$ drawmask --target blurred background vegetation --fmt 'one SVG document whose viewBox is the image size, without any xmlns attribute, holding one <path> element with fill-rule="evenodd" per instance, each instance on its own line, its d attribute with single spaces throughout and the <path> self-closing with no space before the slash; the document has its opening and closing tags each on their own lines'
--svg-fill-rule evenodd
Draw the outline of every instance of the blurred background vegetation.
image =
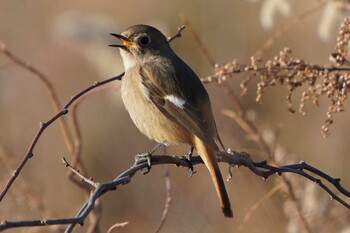
<svg viewBox="0 0 350 233">
<path fill-rule="evenodd" d="M 50 1 L 6 0 L 0 2 L 0 38 L 12 52 L 43 72 L 55 88 L 61 103 L 65 103 L 73 95 L 98 80 L 102 80 L 121 73 L 123 69 L 119 52 L 107 45 L 116 42 L 108 33 L 119 33 L 129 26 L 140 23 L 153 25 L 169 36 L 174 34 L 183 23 L 179 14 L 185 15 L 217 63 L 226 63 L 236 59 L 242 63 L 249 63 L 251 58 L 268 39 L 278 32 L 283 32 L 261 55 L 261 59 L 271 59 L 285 47 L 291 48 L 295 57 L 320 65 L 330 65 L 329 56 L 334 50 L 339 27 L 342 19 L 350 13 L 347 1 L 258 0 L 212 1 L 208 0 L 172 1 L 155 0 L 151 2 L 134 0 L 122 1 L 105 0 L 101 1 Z M 101 197 L 101 220 L 99 226 L 102 233 L 115 223 L 129 221 L 129 225 L 117 232 L 153 232 L 161 217 L 166 197 L 164 171 L 169 168 L 173 194 L 170 213 L 161 232 L 349 232 L 350 212 L 338 203 L 330 201 L 328 195 L 314 184 L 299 177 L 289 175 L 309 229 L 305 229 L 305 223 L 301 223 L 288 194 L 281 186 L 282 178 L 278 177 L 263 181 L 245 168 L 234 169 L 232 180 L 226 184 L 235 215 L 234 219 L 225 219 L 220 210 L 214 188 L 204 166 L 196 166 L 197 173 L 189 179 L 188 169 L 171 166 L 155 166 L 147 176 L 136 174 L 131 183 Z M 247 113 L 282 164 L 304 160 L 330 175 L 341 178 L 345 187 L 350 187 L 349 171 L 350 129 L 348 110 L 335 116 L 330 135 L 326 140 L 320 133 L 328 104 L 326 99 L 321 99 L 319 108 L 308 104 L 306 116 L 288 111 L 285 101 L 287 92 L 285 88 L 270 88 L 266 93 L 262 104 L 256 103 L 256 86 L 251 82 L 247 96 L 240 96 L 240 85 L 246 74 L 240 74 L 228 81 L 237 95 Z M 44 134 L 34 151 L 34 156 L 25 167 L 8 194 L 0 204 L 0 219 L 14 220 L 52 218 L 74 216 L 87 198 L 86 193 L 66 178 L 67 169 L 62 165 L 61 158 L 71 159 L 57 121 Z M 99 182 L 109 181 L 133 164 L 135 154 L 148 150 L 155 144 L 139 133 L 126 112 L 117 89 L 110 89 L 85 99 L 78 107 L 78 120 L 82 135 L 82 145 L 81 158 L 85 165 L 88 176 Z M 55 113 L 43 84 L 31 73 L 17 65 L 0 53 L 0 183 L 2 188 L 26 151 L 41 121 L 47 120 Z M 235 121 L 224 115 L 222 111 L 233 107 L 230 99 L 218 84 L 209 84 L 205 86 L 210 94 L 219 131 L 226 147 L 251 153 L 255 161 L 269 158 L 246 134 Z M 186 28 L 181 38 L 172 41 L 172 47 L 202 78 L 211 75 L 214 71 Z M 15 229 L 8 232 L 58 232 L 57 226 L 28 229 Z M 167 154 L 186 154 L 188 147 L 168 147 Z M 86 232 L 90 224 L 88 219 L 84 227 L 77 227 L 75 232 Z M 228 176 L 227 165 L 221 167 L 224 178 Z M 67 120 L 72 127 L 71 118 L 68 113 Z M 296 92 L 295 102 L 300 98 Z"/>
</svg>

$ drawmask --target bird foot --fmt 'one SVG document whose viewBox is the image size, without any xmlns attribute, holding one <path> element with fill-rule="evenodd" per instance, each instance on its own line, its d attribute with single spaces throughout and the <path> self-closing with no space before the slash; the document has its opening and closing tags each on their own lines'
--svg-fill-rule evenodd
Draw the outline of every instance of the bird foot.
<svg viewBox="0 0 350 233">
<path fill-rule="evenodd" d="M 193 167 L 192 161 L 191 160 L 193 153 L 194 147 L 191 147 L 190 151 L 184 156 L 187 161 L 189 169 L 190 174 L 189 177 L 189 178 L 193 176 L 193 174 L 197 173 L 196 172 Z"/>
<path fill-rule="evenodd" d="M 141 170 L 142 174 L 144 174 L 144 175 L 150 172 L 152 164 L 152 158 L 151 158 L 153 153 L 162 146 L 163 146 L 167 145 L 164 143 L 160 143 L 155 146 L 155 147 L 148 151 L 143 153 L 139 154 L 136 155 L 135 158 L 136 163 L 141 163 L 145 161 L 143 160 L 147 160 L 147 170 L 145 171 Z"/>
<path fill-rule="evenodd" d="M 135 158 L 136 163 L 140 163 L 145 161 L 146 159 L 147 161 L 147 165 L 146 170 L 145 172 L 142 168 L 141 171 L 143 175 L 144 173 L 144 175 L 150 172 L 152 163 L 152 157 L 151 159 L 152 154 L 148 153 L 150 152 L 149 151 L 139 154 L 136 155 Z"/>
</svg>

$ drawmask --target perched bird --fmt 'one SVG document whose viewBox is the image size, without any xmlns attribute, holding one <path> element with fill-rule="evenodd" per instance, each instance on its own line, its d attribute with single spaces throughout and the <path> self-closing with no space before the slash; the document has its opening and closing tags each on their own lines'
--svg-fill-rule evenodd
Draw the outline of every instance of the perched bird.
<svg viewBox="0 0 350 233">
<path fill-rule="evenodd" d="M 163 144 L 188 144 L 198 152 L 209 171 L 219 198 L 222 211 L 226 217 L 233 217 L 230 202 L 226 191 L 223 179 L 216 160 L 219 150 L 216 142 L 221 142 L 218 133 L 212 111 L 209 97 L 201 81 L 192 69 L 175 54 L 165 36 L 156 28 L 145 25 L 136 25 L 127 29 L 121 34 L 111 34 L 119 39 L 123 43 L 110 46 L 120 48 L 120 52 L 126 73 L 122 79 L 121 93 L 124 104 L 131 118 L 139 130 L 149 138 Z"/>
</svg>

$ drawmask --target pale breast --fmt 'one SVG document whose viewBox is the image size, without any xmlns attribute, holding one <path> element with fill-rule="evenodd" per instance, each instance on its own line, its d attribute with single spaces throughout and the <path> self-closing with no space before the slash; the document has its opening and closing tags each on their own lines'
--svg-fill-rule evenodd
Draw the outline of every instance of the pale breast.
<svg viewBox="0 0 350 233">
<path fill-rule="evenodd" d="M 140 77 L 138 74 L 137 69 L 129 69 L 122 80 L 121 93 L 124 104 L 130 116 L 134 123 L 141 132 L 149 138 L 159 142 L 167 142 L 173 144 L 191 143 L 191 134 L 187 130 L 177 123 L 167 118 L 153 103 L 148 96 L 149 94 L 147 90 L 141 82 Z"/>
</svg>

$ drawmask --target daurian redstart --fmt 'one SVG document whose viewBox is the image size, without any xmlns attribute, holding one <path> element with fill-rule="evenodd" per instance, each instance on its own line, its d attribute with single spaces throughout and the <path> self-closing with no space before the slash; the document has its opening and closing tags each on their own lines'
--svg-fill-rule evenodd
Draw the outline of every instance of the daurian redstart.
<svg viewBox="0 0 350 233">
<path fill-rule="evenodd" d="M 127 29 L 121 34 L 111 34 L 120 40 L 123 44 L 111 46 L 120 48 L 120 52 L 126 73 L 122 79 L 121 93 L 124 104 L 131 118 L 139 130 L 149 138 L 161 143 L 172 144 L 187 144 L 195 148 L 207 167 L 209 171 L 219 198 L 222 210 L 226 217 L 233 217 L 230 202 L 226 191 L 223 179 L 216 160 L 219 150 L 216 142 L 220 141 L 212 111 L 209 97 L 201 81 L 192 69 L 175 54 L 166 38 L 160 31 L 153 27 L 145 25 L 136 25 Z"/>
</svg>

